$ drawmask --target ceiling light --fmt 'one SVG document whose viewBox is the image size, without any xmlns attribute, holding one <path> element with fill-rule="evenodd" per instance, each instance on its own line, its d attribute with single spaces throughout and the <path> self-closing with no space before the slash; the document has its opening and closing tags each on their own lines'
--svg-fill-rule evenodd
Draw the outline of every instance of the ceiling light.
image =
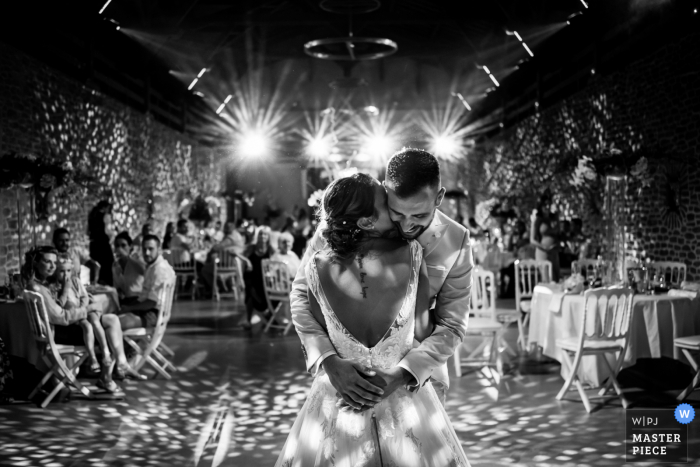
<svg viewBox="0 0 700 467">
<path fill-rule="evenodd" d="M 269 147 L 269 142 L 266 136 L 260 130 L 252 129 L 240 136 L 238 143 L 238 152 L 245 157 L 260 157 L 266 154 Z"/>
</svg>

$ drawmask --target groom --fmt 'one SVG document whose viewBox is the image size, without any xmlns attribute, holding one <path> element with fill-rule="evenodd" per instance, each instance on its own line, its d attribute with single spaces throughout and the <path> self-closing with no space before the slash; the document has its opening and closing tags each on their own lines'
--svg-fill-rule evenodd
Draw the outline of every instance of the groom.
<svg viewBox="0 0 700 467">
<path fill-rule="evenodd" d="M 449 218 L 437 209 L 443 201 L 445 190 L 441 185 L 439 163 L 433 155 L 421 149 L 406 148 L 393 155 L 387 166 L 385 185 L 389 214 L 400 235 L 407 240 L 416 239 L 423 248 L 430 284 L 430 296 L 434 305 L 435 328 L 431 335 L 411 350 L 395 368 L 389 370 L 365 369 L 360 364 L 339 357 L 326 332 L 310 311 L 305 266 L 314 253 L 323 248 L 323 240 L 318 231 L 310 242 L 296 276 L 291 294 L 291 310 L 294 324 L 301 339 L 308 370 L 314 374 L 323 366 L 331 383 L 348 405 L 357 410 L 373 406 L 403 384 L 416 391 L 432 378 L 434 388 L 443 402 L 449 383 L 446 362 L 463 340 L 467 326 L 473 262 L 467 229 Z"/>
</svg>

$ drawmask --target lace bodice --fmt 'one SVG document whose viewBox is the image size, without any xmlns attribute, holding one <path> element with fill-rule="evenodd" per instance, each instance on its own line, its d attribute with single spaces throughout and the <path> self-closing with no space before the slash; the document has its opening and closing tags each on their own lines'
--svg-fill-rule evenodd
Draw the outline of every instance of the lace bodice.
<svg viewBox="0 0 700 467">
<path fill-rule="evenodd" d="M 329 337 L 340 357 L 357 361 L 368 367 L 387 369 L 396 366 L 411 348 L 413 344 L 415 324 L 415 308 L 420 266 L 422 261 L 422 249 L 416 240 L 409 242 L 411 261 L 411 270 L 407 292 L 399 312 L 394 322 L 382 339 L 374 347 L 369 348 L 362 344 L 350 333 L 340 321 L 331 307 L 323 291 L 318 274 L 315 255 L 306 265 L 306 274 L 310 289 L 316 298 L 326 321 Z"/>
</svg>

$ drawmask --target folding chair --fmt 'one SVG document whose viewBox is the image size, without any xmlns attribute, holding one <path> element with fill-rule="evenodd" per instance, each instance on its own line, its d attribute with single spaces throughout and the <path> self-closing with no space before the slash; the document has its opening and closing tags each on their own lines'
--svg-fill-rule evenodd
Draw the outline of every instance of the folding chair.
<svg viewBox="0 0 700 467">
<path fill-rule="evenodd" d="M 463 361 L 460 354 L 462 350 L 466 350 L 463 344 L 457 347 L 454 354 L 454 369 L 457 377 L 462 376 L 461 365 L 475 366 L 482 368 L 489 368 L 497 367 L 499 345 L 502 335 L 503 326 L 496 318 L 496 308 L 495 304 L 496 298 L 495 274 L 491 271 L 478 267 L 472 272 L 472 290 L 470 298 L 470 317 L 468 321 L 466 336 L 483 336 L 484 338 L 478 346 Z M 486 346 L 488 346 L 488 356 L 484 358 Z"/>
<path fill-rule="evenodd" d="M 191 298 L 195 301 L 198 287 L 198 278 L 196 261 L 193 254 L 182 250 L 175 250 L 168 252 L 164 252 L 163 256 L 174 269 L 176 276 L 175 288 L 177 292 L 176 295 L 179 297 L 184 294 L 188 294 L 186 287 L 189 279 L 192 279 Z M 189 261 L 182 261 L 182 258 L 186 257 L 189 255 Z"/>
<path fill-rule="evenodd" d="M 624 408 L 628 407 L 628 403 L 616 378 L 621 368 L 629 342 L 628 336 L 631 328 L 633 292 L 630 288 L 601 288 L 584 292 L 584 306 L 580 332 L 578 337 L 561 338 L 556 340 L 556 345 L 563 350 L 563 364 L 570 373 L 562 388 L 555 399 L 562 400 L 572 385 L 575 384 L 588 414 L 592 411 L 591 403 L 577 374 L 583 355 L 599 355 L 611 373 L 607 383 L 602 387 L 597 396 L 590 396 L 595 399 L 614 397 L 619 397 Z M 605 354 L 619 352 L 614 368 L 609 364 Z M 606 393 L 612 383 L 617 396 L 607 396 Z"/>
<path fill-rule="evenodd" d="M 162 354 L 165 353 L 173 353 L 162 341 L 171 315 L 175 285 L 171 283 L 162 287 L 159 294 L 157 320 L 154 328 L 138 328 L 123 330 L 123 336 L 126 343 L 136 350 L 137 354 L 136 360 L 133 366 L 136 371 L 140 370 L 146 362 L 153 367 L 160 374 L 167 379 L 171 379 L 168 369 L 172 371 L 177 371 L 176 367 Z"/>
<path fill-rule="evenodd" d="M 242 281 L 242 275 L 240 269 L 239 261 L 235 254 L 221 249 L 219 261 L 214 263 L 214 299 L 219 302 L 222 297 L 225 298 L 232 297 L 237 303 L 239 300 Z M 232 289 L 231 291 L 219 291 L 219 278 L 226 287 L 226 282 L 230 280 Z"/>
<path fill-rule="evenodd" d="M 534 293 L 534 288 L 538 283 L 545 282 L 550 282 L 552 277 L 552 265 L 550 261 L 546 260 L 537 260 L 527 259 L 525 260 L 516 260 L 514 265 L 515 272 L 516 317 L 518 324 L 518 332 L 519 330 L 518 342 L 523 350 L 527 351 L 527 339 L 526 328 L 529 324 L 531 300 Z M 524 318 L 522 313 L 525 313 Z"/>
<path fill-rule="evenodd" d="M 684 389 L 677 398 L 677 400 L 682 401 L 686 399 L 694 390 L 694 389 L 700 385 L 700 366 L 694 358 L 691 352 L 700 352 L 700 335 L 696 335 L 692 336 L 687 336 L 674 339 L 674 346 L 680 348 L 688 360 L 695 372 L 694 377 L 689 386 Z"/>
<path fill-rule="evenodd" d="M 50 369 L 43 377 L 39 383 L 29 395 L 29 399 L 33 398 L 43 387 L 54 374 L 60 378 L 59 382 L 42 402 L 40 406 L 44 409 L 54 397 L 67 383 L 73 386 L 84 395 L 89 398 L 94 397 L 88 388 L 80 383 L 76 378 L 77 370 L 88 357 L 87 349 L 83 346 L 64 345 L 55 343 L 52 328 L 49 322 L 43 298 L 40 294 L 25 289 L 24 294 L 25 306 L 35 340 L 42 348 L 42 358 Z M 77 361 L 69 367 L 66 358 L 78 356 Z"/>
<path fill-rule="evenodd" d="M 686 280 L 686 270 L 687 268 L 685 264 L 681 262 L 675 262 L 658 261 L 649 263 L 649 267 L 655 271 L 655 275 L 662 274 L 667 284 L 680 288 L 682 282 Z"/>
<path fill-rule="evenodd" d="M 264 332 L 268 332 L 270 328 L 284 329 L 283 334 L 286 335 L 293 326 L 291 319 L 286 323 L 282 321 L 284 310 L 289 310 L 290 300 L 289 295 L 291 291 L 292 282 L 285 262 L 266 260 L 262 260 L 262 270 L 266 299 L 271 316 L 268 320 L 264 328 Z M 278 304 L 274 305 L 275 300 Z"/>
</svg>

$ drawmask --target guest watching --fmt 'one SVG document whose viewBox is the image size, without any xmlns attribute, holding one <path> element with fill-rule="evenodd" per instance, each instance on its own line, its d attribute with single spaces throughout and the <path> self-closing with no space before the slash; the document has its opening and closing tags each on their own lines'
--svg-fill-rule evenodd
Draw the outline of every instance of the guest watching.
<svg viewBox="0 0 700 467">
<path fill-rule="evenodd" d="M 130 254 L 133 242 L 127 231 L 119 233 L 115 238 L 114 243 L 114 252 L 117 260 L 112 265 L 114 286 L 117 290 L 122 304 L 135 303 L 141 293 L 143 286 L 145 270 L 145 266 L 140 260 L 133 258 Z"/>
<path fill-rule="evenodd" d="M 169 250 L 170 248 L 170 244 L 175 233 L 175 224 L 172 222 L 168 222 L 166 226 L 165 232 L 162 245 L 162 249 L 165 250 Z"/>
<path fill-rule="evenodd" d="M 143 240 L 145 236 L 153 234 L 152 229 L 151 223 L 147 222 L 142 226 L 141 233 L 135 238 L 133 240 L 131 255 L 140 258 L 141 256 L 141 247 Z"/>
<path fill-rule="evenodd" d="M 260 317 L 255 315 L 255 311 L 262 312 L 267 311 L 267 303 L 265 295 L 263 278 L 262 261 L 271 257 L 274 252 L 270 244 L 270 227 L 261 227 L 257 230 L 254 244 L 249 247 L 249 252 L 247 256 L 249 261 L 249 265 L 244 272 L 246 316 L 239 324 L 241 327 L 248 328 L 260 321 Z"/>
<path fill-rule="evenodd" d="M 152 235 L 146 235 L 142 244 L 142 254 L 146 264 L 143 287 L 137 301 L 132 304 L 124 304 L 119 313 L 119 318 L 124 329 L 130 329 L 142 327 L 154 327 L 157 320 L 157 314 L 164 304 L 160 302 L 161 289 L 168 284 L 174 284 L 176 277 L 174 270 L 161 255 L 161 243 L 159 237 Z"/>
<path fill-rule="evenodd" d="M 111 248 L 111 240 L 115 234 L 112 223 L 112 205 L 107 201 L 102 200 L 91 211 L 88 217 L 88 233 L 90 240 L 90 257 L 95 259 L 101 266 L 97 280 L 99 283 L 111 286 L 113 284 L 112 275 L 112 266 L 114 258 Z"/>
<path fill-rule="evenodd" d="M 300 264 L 300 259 L 291 249 L 294 243 L 294 238 L 291 233 L 284 232 L 279 236 L 278 243 L 278 250 L 270 259 L 274 261 L 279 261 L 285 263 L 289 272 L 290 278 L 293 280 L 296 274 Z"/>
<path fill-rule="evenodd" d="M 539 217 L 537 210 L 534 210 L 531 216 L 530 243 L 536 247 L 535 255 L 535 259 L 540 260 L 549 260 L 552 264 L 552 280 L 556 282 L 559 280 L 559 243 L 548 219 Z"/>
<path fill-rule="evenodd" d="M 22 277 L 26 289 L 38 293 L 42 296 L 50 324 L 55 328 L 54 338 L 56 343 L 68 345 L 84 345 L 82 330 L 77 326 L 69 326 L 87 318 L 88 311 L 96 310 L 96 306 L 90 304 L 85 308 L 76 308 L 60 305 L 56 300 L 49 287 L 49 278 L 56 272 L 57 258 L 57 250 L 48 246 L 40 246 L 26 253 L 24 264 L 22 268 Z M 114 370 L 115 377 L 120 380 L 128 376 L 137 379 L 145 379 L 131 368 L 124 353 L 122 328 L 116 315 L 101 315 L 100 320 L 106 334 L 107 340 L 116 359 L 117 366 Z M 120 388 L 112 381 L 112 366 L 102 365 L 99 386 L 110 392 L 117 392 Z"/>
<path fill-rule="evenodd" d="M 58 253 L 66 254 L 72 259 L 73 272 L 73 276 L 80 277 L 81 271 L 81 265 L 84 265 L 90 269 L 90 273 L 91 279 L 97 280 L 101 266 L 98 262 L 91 258 L 87 251 L 83 248 L 72 245 L 72 240 L 70 232 L 65 228 L 57 228 L 53 233 L 53 243 Z"/>
<path fill-rule="evenodd" d="M 236 229 L 234 224 L 230 222 L 227 222 L 224 227 L 224 237 L 217 246 L 217 248 L 223 251 L 232 252 L 238 255 L 244 254 L 246 246 L 245 237 Z"/>
<path fill-rule="evenodd" d="M 192 239 L 188 236 L 188 221 L 185 219 L 180 219 L 177 223 L 177 231 L 170 244 L 170 248 L 173 253 L 173 260 L 176 264 L 189 262 L 191 258 L 191 252 L 193 243 Z"/>
<path fill-rule="evenodd" d="M 90 297 L 78 277 L 72 275 L 72 263 L 70 257 L 66 255 L 59 255 L 56 272 L 51 281 L 51 289 L 58 304 L 67 309 L 87 309 L 87 318 L 79 320 L 78 325 L 82 328 L 83 339 L 89 355 L 91 372 L 99 372 L 101 367 L 95 352 L 95 339 L 97 339 L 102 355 L 102 365 L 109 368 L 112 363 L 110 352 L 106 339 L 105 332 L 100 321 L 100 311 L 95 307 L 90 307 Z"/>
</svg>

